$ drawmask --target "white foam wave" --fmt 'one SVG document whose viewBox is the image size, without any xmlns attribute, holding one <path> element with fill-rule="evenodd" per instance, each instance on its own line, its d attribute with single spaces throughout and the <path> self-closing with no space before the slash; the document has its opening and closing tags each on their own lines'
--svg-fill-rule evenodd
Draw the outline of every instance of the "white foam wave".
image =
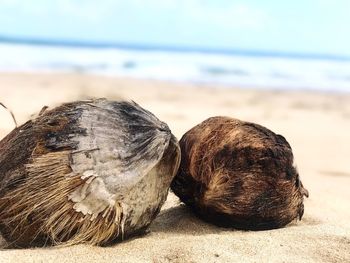
<svg viewBox="0 0 350 263">
<path fill-rule="evenodd" d="M 100 74 L 164 80 L 207 83 L 214 83 L 238 86 L 244 86 L 297 89 L 307 89 L 341 91 L 350 92 L 350 61 L 332 60 L 319 60 L 274 57 L 240 56 L 236 55 L 206 54 L 197 52 L 171 52 L 159 51 L 125 50 L 110 48 L 76 48 L 41 46 L 20 45 L 0 44 L 0 71 L 74 71 Z"/>
</svg>

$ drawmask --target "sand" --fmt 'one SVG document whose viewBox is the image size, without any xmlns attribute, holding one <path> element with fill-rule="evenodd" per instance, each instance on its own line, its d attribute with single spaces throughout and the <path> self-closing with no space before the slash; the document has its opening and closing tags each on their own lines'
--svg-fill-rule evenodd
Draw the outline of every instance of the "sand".
<svg viewBox="0 0 350 263">
<path fill-rule="evenodd" d="M 198 219 L 171 193 L 160 214 L 151 226 L 149 234 L 109 247 L 94 247 L 82 245 L 63 248 L 9 249 L 0 250 L 0 262 L 181 262 L 350 262 L 350 170 L 349 159 L 350 137 L 350 94 L 315 93 L 300 91 L 263 91 L 256 89 L 243 89 L 196 85 L 116 78 L 99 77 L 80 74 L 0 74 L 0 101 L 13 110 L 18 122 L 22 123 L 45 105 L 56 105 L 62 102 L 91 97 L 106 97 L 110 99 L 124 98 L 134 100 L 157 115 L 162 120 L 167 122 L 176 136 L 180 139 L 184 132 L 208 117 L 218 115 L 225 115 L 259 123 L 286 137 L 293 149 L 297 166 L 303 182 L 310 193 L 310 198 L 305 201 L 305 213 L 302 221 L 294 222 L 282 229 L 267 231 L 252 232 L 221 228 L 205 223 Z M 4 136 L 14 127 L 11 119 L 6 111 L 0 109 L 0 137 Z"/>
</svg>

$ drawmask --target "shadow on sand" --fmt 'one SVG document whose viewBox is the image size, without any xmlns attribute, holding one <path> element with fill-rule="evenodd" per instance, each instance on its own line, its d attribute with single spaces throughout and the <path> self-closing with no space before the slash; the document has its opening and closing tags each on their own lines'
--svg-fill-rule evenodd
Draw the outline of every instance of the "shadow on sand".
<svg viewBox="0 0 350 263">
<path fill-rule="evenodd" d="M 231 230 L 233 229 L 229 229 L 221 228 L 205 222 L 198 218 L 189 208 L 182 204 L 181 205 L 175 206 L 162 211 L 151 225 L 150 230 L 152 232 L 175 233 L 179 233 L 193 235 L 199 235 L 219 233 L 223 231 Z"/>
</svg>

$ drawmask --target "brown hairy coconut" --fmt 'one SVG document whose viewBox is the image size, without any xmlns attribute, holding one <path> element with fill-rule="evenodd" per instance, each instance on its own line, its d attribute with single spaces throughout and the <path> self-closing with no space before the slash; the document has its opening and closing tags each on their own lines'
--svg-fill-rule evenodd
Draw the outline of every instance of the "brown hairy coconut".
<svg viewBox="0 0 350 263">
<path fill-rule="evenodd" d="M 180 145 L 182 154 L 180 167 L 171 187 L 174 192 L 182 201 L 193 209 L 195 213 L 205 220 L 220 226 L 251 230 L 259 230 L 283 227 L 297 217 L 301 219 L 304 210 L 303 195 L 308 196 L 307 190 L 303 187 L 296 169 L 293 165 L 293 156 L 291 147 L 283 136 L 274 133 L 266 128 L 259 125 L 227 117 L 214 117 L 206 120 L 187 132 L 180 141 Z"/>
<path fill-rule="evenodd" d="M 49 244 L 60 245 L 83 243 L 101 245 L 139 233 L 146 229 L 158 213 L 166 198 L 171 181 L 175 175 L 180 161 L 180 149 L 177 141 L 166 124 L 160 121 L 152 114 L 135 103 L 122 101 L 118 102 L 101 99 L 88 101 L 79 101 L 66 104 L 42 113 L 35 119 L 27 122 L 14 130 L 0 142 L 0 230 L 11 246 L 24 247 Z"/>
</svg>

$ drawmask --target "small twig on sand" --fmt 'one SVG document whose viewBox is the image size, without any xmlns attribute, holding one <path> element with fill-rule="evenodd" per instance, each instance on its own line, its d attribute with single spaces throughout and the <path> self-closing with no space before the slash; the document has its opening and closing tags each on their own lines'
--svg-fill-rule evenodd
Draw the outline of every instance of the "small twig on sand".
<svg viewBox="0 0 350 263">
<path fill-rule="evenodd" d="M 15 124 L 16 129 L 17 127 L 17 122 L 15 117 L 12 111 L 8 108 L 2 103 L 0 101 L 0 106 L 2 106 L 4 108 L 10 113 Z"/>
</svg>

